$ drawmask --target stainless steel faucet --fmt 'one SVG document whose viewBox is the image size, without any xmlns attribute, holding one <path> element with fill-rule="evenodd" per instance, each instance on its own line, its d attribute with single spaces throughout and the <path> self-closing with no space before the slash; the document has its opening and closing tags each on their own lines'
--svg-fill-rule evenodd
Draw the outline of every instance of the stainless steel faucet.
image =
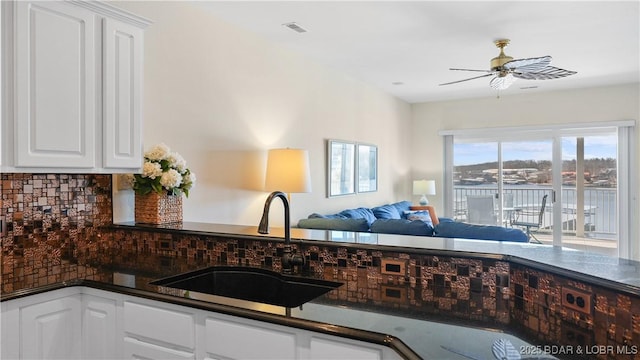
<svg viewBox="0 0 640 360">
<path fill-rule="evenodd" d="M 270 194 L 266 200 L 261 220 L 257 230 L 261 234 L 269 234 L 268 216 L 271 204 L 274 198 L 278 197 L 282 200 L 284 207 L 285 233 L 284 238 L 285 242 L 283 251 L 282 264 L 282 270 L 283 274 L 292 274 L 295 265 L 304 265 L 305 260 L 303 256 L 299 254 L 292 254 L 291 241 L 290 214 L 289 203 L 285 194 L 279 191 L 275 191 Z"/>
</svg>

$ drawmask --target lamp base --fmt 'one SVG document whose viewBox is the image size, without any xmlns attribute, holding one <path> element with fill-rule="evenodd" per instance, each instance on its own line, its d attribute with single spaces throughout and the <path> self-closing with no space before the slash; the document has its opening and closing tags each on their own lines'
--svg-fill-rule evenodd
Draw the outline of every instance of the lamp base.
<svg viewBox="0 0 640 360">
<path fill-rule="evenodd" d="M 419 201 L 419 203 L 421 206 L 425 206 L 429 204 L 429 202 L 426 196 L 427 195 L 423 195 Z"/>
</svg>

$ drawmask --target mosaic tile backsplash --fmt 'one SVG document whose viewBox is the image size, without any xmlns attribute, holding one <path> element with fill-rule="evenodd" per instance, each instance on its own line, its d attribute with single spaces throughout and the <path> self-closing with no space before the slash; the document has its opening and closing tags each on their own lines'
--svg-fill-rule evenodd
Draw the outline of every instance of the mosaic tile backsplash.
<svg viewBox="0 0 640 360">
<path fill-rule="evenodd" d="M 89 270 L 77 264 L 78 253 L 99 245 L 102 234 L 101 228 L 112 223 L 111 175 L 53 174 L 19 174 L 0 174 L 0 221 L 2 221 L 2 272 L 2 293 L 11 291 L 15 288 L 29 288 L 54 282 L 90 275 Z"/>
<path fill-rule="evenodd" d="M 334 246 L 318 246 L 309 244 L 302 247 L 296 244 L 296 250 L 305 255 L 306 263 L 303 272 L 310 276 L 342 282 L 346 284 L 330 294 L 326 300 L 347 304 L 352 302 L 397 312 L 421 314 L 449 319 L 454 318 L 480 325 L 509 324 L 508 292 L 509 264 L 501 261 L 394 253 Z M 157 275 L 159 268 L 164 277 L 211 265 L 242 265 L 281 270 L 282 243 L 262 240 L 235 239 L 231 237 L 187 235 L 141 231 L 116 230 L 114 234 L 111 253 L 88 261 L 98 264 L 110 262 L 124 272 L 129 268 L 139 270 L 143 268 Z"/>
<path fill-rule="evenodd" d="M 601 287 L 517 265 L 511 265 L 511 278 L 514 294 L 511 309 L 513 323 L 522 325 L 540 340 L 556 339 L 556 343 L 583 348 L 587 346 L 599 354 L 598 358 L 637 359 L 640 355 L 638 351 L 640 344 L 640 298 L 615 292 Z"/>
<path fill-rule="evenodd" d="M 357 303 L 367 308 L 413 317 L 506 328 L 541 343 L 588 346 L 610 346 L 614 349 L 629 349 L 640 344 L 640 298 L 624 294 L 561 276 L 500 260 L 394 252 L 304 242 L 295 246 L 308 260 L 303 270 L 307 275 L 346 283 L 342 287 L 327 294 L 321 301 L 337 304 Z M 159 232 L 151 230 L 112 228 L 111 175 L 21 174 L 2 174 L 0 213 L 3 225 L 2 238 L 2 293 L 78 278 L 108 281 L 113 271 L 135 270 L 141 282 L 146 283 L 159 275 L 167 276 L 210 265 L 243 265 L 270 268 L 277 271 L 281 270 L 282 242 L 221 236 L 185 234 L 179 231 Z M 610 359 L 633 359 L 637 355 L 605 351 L 585 358 Z M 585 302 L 581 308 L 574 305 L 580 301 Z"/>
</svg>

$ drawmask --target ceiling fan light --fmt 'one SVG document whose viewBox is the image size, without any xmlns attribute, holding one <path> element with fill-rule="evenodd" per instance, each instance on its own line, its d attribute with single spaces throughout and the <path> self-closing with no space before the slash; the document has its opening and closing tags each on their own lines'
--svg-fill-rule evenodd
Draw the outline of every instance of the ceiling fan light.
<svg viewBox="0 0 640 360">
<path fill-rule="evenodd" d="M 504 90 L 508 88 L 516 79 L 512 74 L 508 73 L 508 74 L 496 76 L 491 80 L 490 85 L 493 88 L 497 90 Z"/>
</svg>

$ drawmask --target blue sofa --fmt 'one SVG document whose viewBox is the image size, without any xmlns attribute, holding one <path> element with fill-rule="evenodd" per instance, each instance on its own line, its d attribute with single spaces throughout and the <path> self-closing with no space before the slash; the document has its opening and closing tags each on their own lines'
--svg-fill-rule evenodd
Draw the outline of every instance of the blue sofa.
<svg viewBox="0 0 640 360">
<path fill-rule="evenodd" d="M 503 241 L 528 242 L 527 234 L 519 229 L 485 225 L 479 225 L 457 222 L 447 218 L 438 218 L 439 223 L 434 226 L 428 211 L 410 211 L 411 202 L 403 201 L 395 203 L 382 205 L 378 207 L 347 209 L 336 214 L 324 215 L 314 213 L 298 222 L 297 227 L 301 228 L 379 233 L 457 238 Z"/>
</svg>

